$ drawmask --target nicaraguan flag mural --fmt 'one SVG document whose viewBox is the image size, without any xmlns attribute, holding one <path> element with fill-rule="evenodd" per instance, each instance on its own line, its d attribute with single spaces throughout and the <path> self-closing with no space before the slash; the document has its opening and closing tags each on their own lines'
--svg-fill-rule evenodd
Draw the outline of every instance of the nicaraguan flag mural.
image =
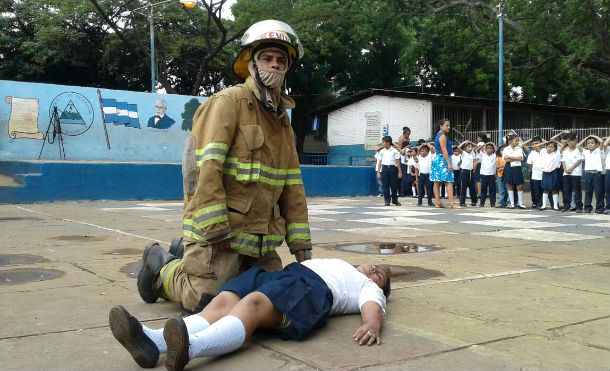
<svg viewBox="0 0 610 371">
<path fill-rule="evenodd" d="M 104 123 L 113 123 L 116 125 L 123 125 L 127 127 L 140 128 L 138 110 L 136 104 L 130 104 L 126 102 L 119 102 L 114 99 L 101 98 L 102 108 L 104 116 Z"/>
</svg>

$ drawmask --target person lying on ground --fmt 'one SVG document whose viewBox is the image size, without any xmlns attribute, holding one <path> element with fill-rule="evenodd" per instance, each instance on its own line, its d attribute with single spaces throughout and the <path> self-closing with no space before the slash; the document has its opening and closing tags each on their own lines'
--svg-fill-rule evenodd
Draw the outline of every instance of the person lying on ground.
<svg viewBox="0 0 610 371">
<path fill-rule="evenodd" d="M 359 345 L 381 344 L 380 330 L 385 313 L 386 300 L 390 293 L 389 267 L 385 266 L 367 265 L 354 266 L 340 259 L 313 259 L 298 263 L 289 264 L 282 271 L 266 272 L 259 267 L 253 267 L 233 280 L 221 286 L 218 295 L 199 313 L 184 318 L 174 317 L 167 321 L 163 329 L 153 330 L 143 325 L 121 306 L 112 307 L 109 314 L 109 324 L 114 337 L 127 349 L 138 365 L 147 368 L 156 367 L 160 353 L 167 353 L 165 364 L 168 370 L 182 370 L 192 358 L 221 355 L 238 350 L 257 329 L 271 329 L 283 339 L 301 340 L 314 330 L 325 327 L 328 316 L 361 312 L 362 323 L 353 335 L 353 340 Z"/>
</svg>

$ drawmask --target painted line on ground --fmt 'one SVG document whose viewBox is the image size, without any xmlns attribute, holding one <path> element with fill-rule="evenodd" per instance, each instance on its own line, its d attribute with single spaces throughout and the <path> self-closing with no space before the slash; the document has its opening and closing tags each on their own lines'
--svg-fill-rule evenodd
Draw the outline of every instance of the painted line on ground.
<svg viewBox="0 0 610 371">
<path fill-rule="evenodd" d="M 566 265 L 546 267 L 510 271 L 486 274 L 482 274 L 471 276 L 438 281 L 429 282 L 401 287 L 397 287 L 396 290 L 430 286 L 440 284 L 459 282 L 469 281 L 483 279 L 502 277 L 517 275 L 542 271 L 566 269 L 583 266 L 586 266 L 599 264 L 599 262 L 592 262 L 588 263 L 578 263 Z"/>
<path fill-rule="evenodd" d="M 171 243 L 139 235 L 134 234 L 120 230 L 106 227 L 90 223 L 69 219 L 56 216 L 52 214 L 45 213 L 31 209 L 19 206 L 14 206 L 14 207 L 25 211 L 42 215 L 65 221 L 83 225 L 85 225 L 112 232 L 124 235 L 138 238 L 146 240 L 160 243 L 161 244 L 168 245 Z"/>
</svg>

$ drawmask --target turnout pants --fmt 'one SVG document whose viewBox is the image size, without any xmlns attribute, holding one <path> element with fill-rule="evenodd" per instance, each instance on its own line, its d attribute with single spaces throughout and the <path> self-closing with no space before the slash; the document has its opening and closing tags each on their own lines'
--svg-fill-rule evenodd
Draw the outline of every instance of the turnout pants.
<svg viewBox="0 0 610 371">
<path fill-rule="evenodd" d="M 277 252 L 273 251 L 264 256 L 257 258 L 230 252 L 216 252 L 210 246 L 197 243 L 190 243 L 185 246 L 184 258 L 170 261 L 161 272 L 155 282 L 157 290 L 164 299 L 181 304 L 184 309 L 193 313 L 202 310 L 212 297 L 216 295 L 221 285 L 231 280 L 252 267 L 258 266 L 267 271 L 276 271 L 282 269 L 282 262 Z"/>
<path fill-rule="evenodd" d="M 473 171 L 466 169 L 462 169 L 460 175 L 461 185 L 460 200 L 460 204 L 463 205 L 465 204 L 466 196 L 466 190 L 469 189 L 471 198 L 471 203 L 476 205 L 477 199 L 477 194 L 474 180 Z"/>
<path fill-rule="evenodd" d="M 496 182 L 495 175 L 480 175 L 481 183 L 481 205 L 484 205 L 487 197 L 489 194 L 489 201 L 491 206 L 494 207 L 496 200 Z"/>
<path fill-rule="evenodd" d="M 581 176 L 564 175 L 562 178 L 563 205 L 564 209 L 570 209 L 571 207 L 572 201 L 574 201 L 577 210 L 582 210 L 583 208 L 582 197 Z M 574 194 L 574 200 L 572 200 L 572 192 L 576 193 Z"/>
</svg>

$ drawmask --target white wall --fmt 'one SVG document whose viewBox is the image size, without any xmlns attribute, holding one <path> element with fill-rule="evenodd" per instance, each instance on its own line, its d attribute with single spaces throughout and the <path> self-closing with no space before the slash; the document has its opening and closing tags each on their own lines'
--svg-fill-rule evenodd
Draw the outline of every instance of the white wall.
<svg viewBox="0 0 610 371">
<path fill-rule="evenodd" d="M 373 96 L 328 113 L 328 130 L 327 135 L 329 146 L 364 144 L 365 139 L 366 121 L 366 112 L 379 112 L 381 116 L 381 126 L 379 130 L 379 140 L 380 142 L 385 124 L 389 124 L 389 133 L 395 142 L 402 134 L 402 127 L 407 126 L 411 129 L 411 140 L 417 140 L 421 138 L 430 139 L 432 128 L 431 118 L 432 114 L 432 105 L 430 101 L 396 97 L 378 96 Z"/>
</svg>

